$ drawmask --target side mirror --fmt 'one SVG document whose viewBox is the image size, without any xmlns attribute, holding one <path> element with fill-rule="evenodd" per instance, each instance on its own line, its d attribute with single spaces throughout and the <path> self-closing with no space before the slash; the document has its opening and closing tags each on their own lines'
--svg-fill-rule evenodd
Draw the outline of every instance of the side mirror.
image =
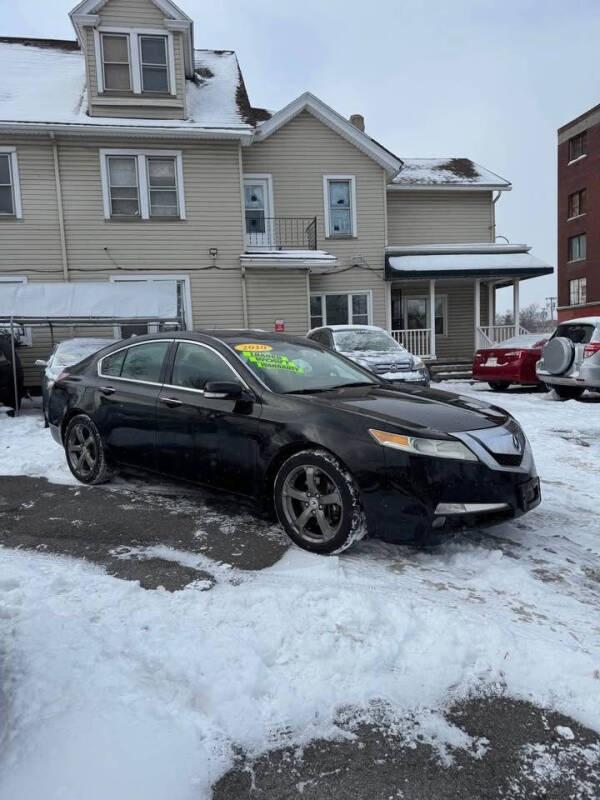
<svg viewBox="0 0 600 800">
<path fill-rule="evenodd" d="M 48 362 L 46 360 L 42 359 L 37 359 L 33 364 L 37 367 L 45 368 L 48 366 Z"/>
<path fill-rule="evenodd" d="M 232 381 L 212 381 L 206 383 L 204 389 L 204 397 L 208 399 L 232 399 L 236 400 L 242 397 L 242 386 L 238 382 Z"/>
</svg>

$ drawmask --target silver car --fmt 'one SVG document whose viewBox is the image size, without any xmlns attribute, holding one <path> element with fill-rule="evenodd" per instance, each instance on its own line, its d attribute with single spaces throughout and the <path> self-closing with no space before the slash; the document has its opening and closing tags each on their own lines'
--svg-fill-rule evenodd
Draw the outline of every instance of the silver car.
<svg viewBox="0 0 600 800">
<path fill-rule="evenodd" d="M 536 367 L 536 372 L 540 381 L 553 389 L 560 399 L 578 399 L 586 389 L 600 391 L 600 317 L 582 317 L 560 323 L 554 334 L 542 349 L 542 356 Z"/>
<path fill-rule="evenodd" d="M 429 387 L 430 381 L 429 371 L 421 358 L 412 354 L 401 345 L 389 334 L 379 327 L 367 325 L 331 325 L 313 329 L 306 334 L 308 338 L 336 351 L 369 369 L 380 377 L 395 382 L 408 382 Z"/>
</svg>

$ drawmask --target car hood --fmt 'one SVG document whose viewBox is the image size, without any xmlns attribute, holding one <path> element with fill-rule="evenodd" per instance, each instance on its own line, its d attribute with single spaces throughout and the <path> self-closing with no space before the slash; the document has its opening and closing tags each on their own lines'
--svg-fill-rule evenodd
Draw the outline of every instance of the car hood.
<svg viewBox="0 0 600 800">
<path fill-rule="evenodd" d="M 379 424 L 397 426 L 406 429 L 431 433 L 448 433 L 484 429 L 503 424 L 509 416 L 501 409 L 468 397 L 444 391 L 417 387 L 376 387 L 349 387 L 306 396 L 316 403 L 330 408 L 363 416 L 368 424 Z"/>
<path fill-rule="evenodd" d="M 366 362 L 371 366 L 400 365 L 412 368 L 413 362 L 413 357 L 409 352 L 395 349 L 387 351 L 370 351 L 366 350 L 344 351 L 339 351 L 345 356 L 353 360 Z"/>
</svg>

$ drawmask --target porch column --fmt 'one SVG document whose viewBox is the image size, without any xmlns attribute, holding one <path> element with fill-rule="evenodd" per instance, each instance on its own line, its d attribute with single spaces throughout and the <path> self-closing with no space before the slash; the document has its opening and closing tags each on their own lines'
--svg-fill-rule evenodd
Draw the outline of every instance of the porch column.
<svg viewBox="0 0 600 800">
<path fill-rule="evenodd" d="M 429 310 L 430 328 L 430 356 L 433 360 L 436 358 L 435 324 L 435 309 L 436 305 L 435 298 L 435 279 L 430 279 L 429 284 L 429 296 L 430 306 Z"/>
<path fill-rule="evenodd" d="M 514 279 L 513 284 L 513 319 L 515 327 L 515 335 L 518 335 L 519 331 L 520 321 L 520 313 L 519 290 L 519 279 Z"/>
<path fill-rule="evenodd" d="M 481 325 L 481 279 L 476 278 L 474 284 L 474 339 L 475 349 L 479 348 L 479 329 Z"/>
<path fill-rule="evenodd" d="M 495 285 L 491 280 L 488 284 L 488 324 L 490 327 L 495 325 Z"/>
</svg>

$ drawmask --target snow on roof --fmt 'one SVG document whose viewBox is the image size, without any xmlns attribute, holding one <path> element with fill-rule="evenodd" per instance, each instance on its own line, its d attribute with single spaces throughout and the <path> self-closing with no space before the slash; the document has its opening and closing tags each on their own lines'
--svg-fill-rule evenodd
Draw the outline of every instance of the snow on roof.
<svg viewBox="0 0 600 800">
<path fill-rule="evenodd" d="M 479 185 L 505 187 L 509 187 L 511 183 L 467 158 L 402 158 L 403 164 L 399 172 L 392 181 L 393 185 L 409 186 L 414 185 Z"/>
<path fill-rule="evenodd" d="M 22 122 L 175 128 L 204 129 L 249 130 L 253 118 L 258 112 L 250 107 L 235 53 L 231 51 L 197 50 L 194 55 L 198 81 L 186 80 L 188 118 L 183 120 L 89 117 L 88 112 L 84 55 L 72 42 L 42 42 L 19 43 L 0 40 L 0 122 Z"/>
</svg>

